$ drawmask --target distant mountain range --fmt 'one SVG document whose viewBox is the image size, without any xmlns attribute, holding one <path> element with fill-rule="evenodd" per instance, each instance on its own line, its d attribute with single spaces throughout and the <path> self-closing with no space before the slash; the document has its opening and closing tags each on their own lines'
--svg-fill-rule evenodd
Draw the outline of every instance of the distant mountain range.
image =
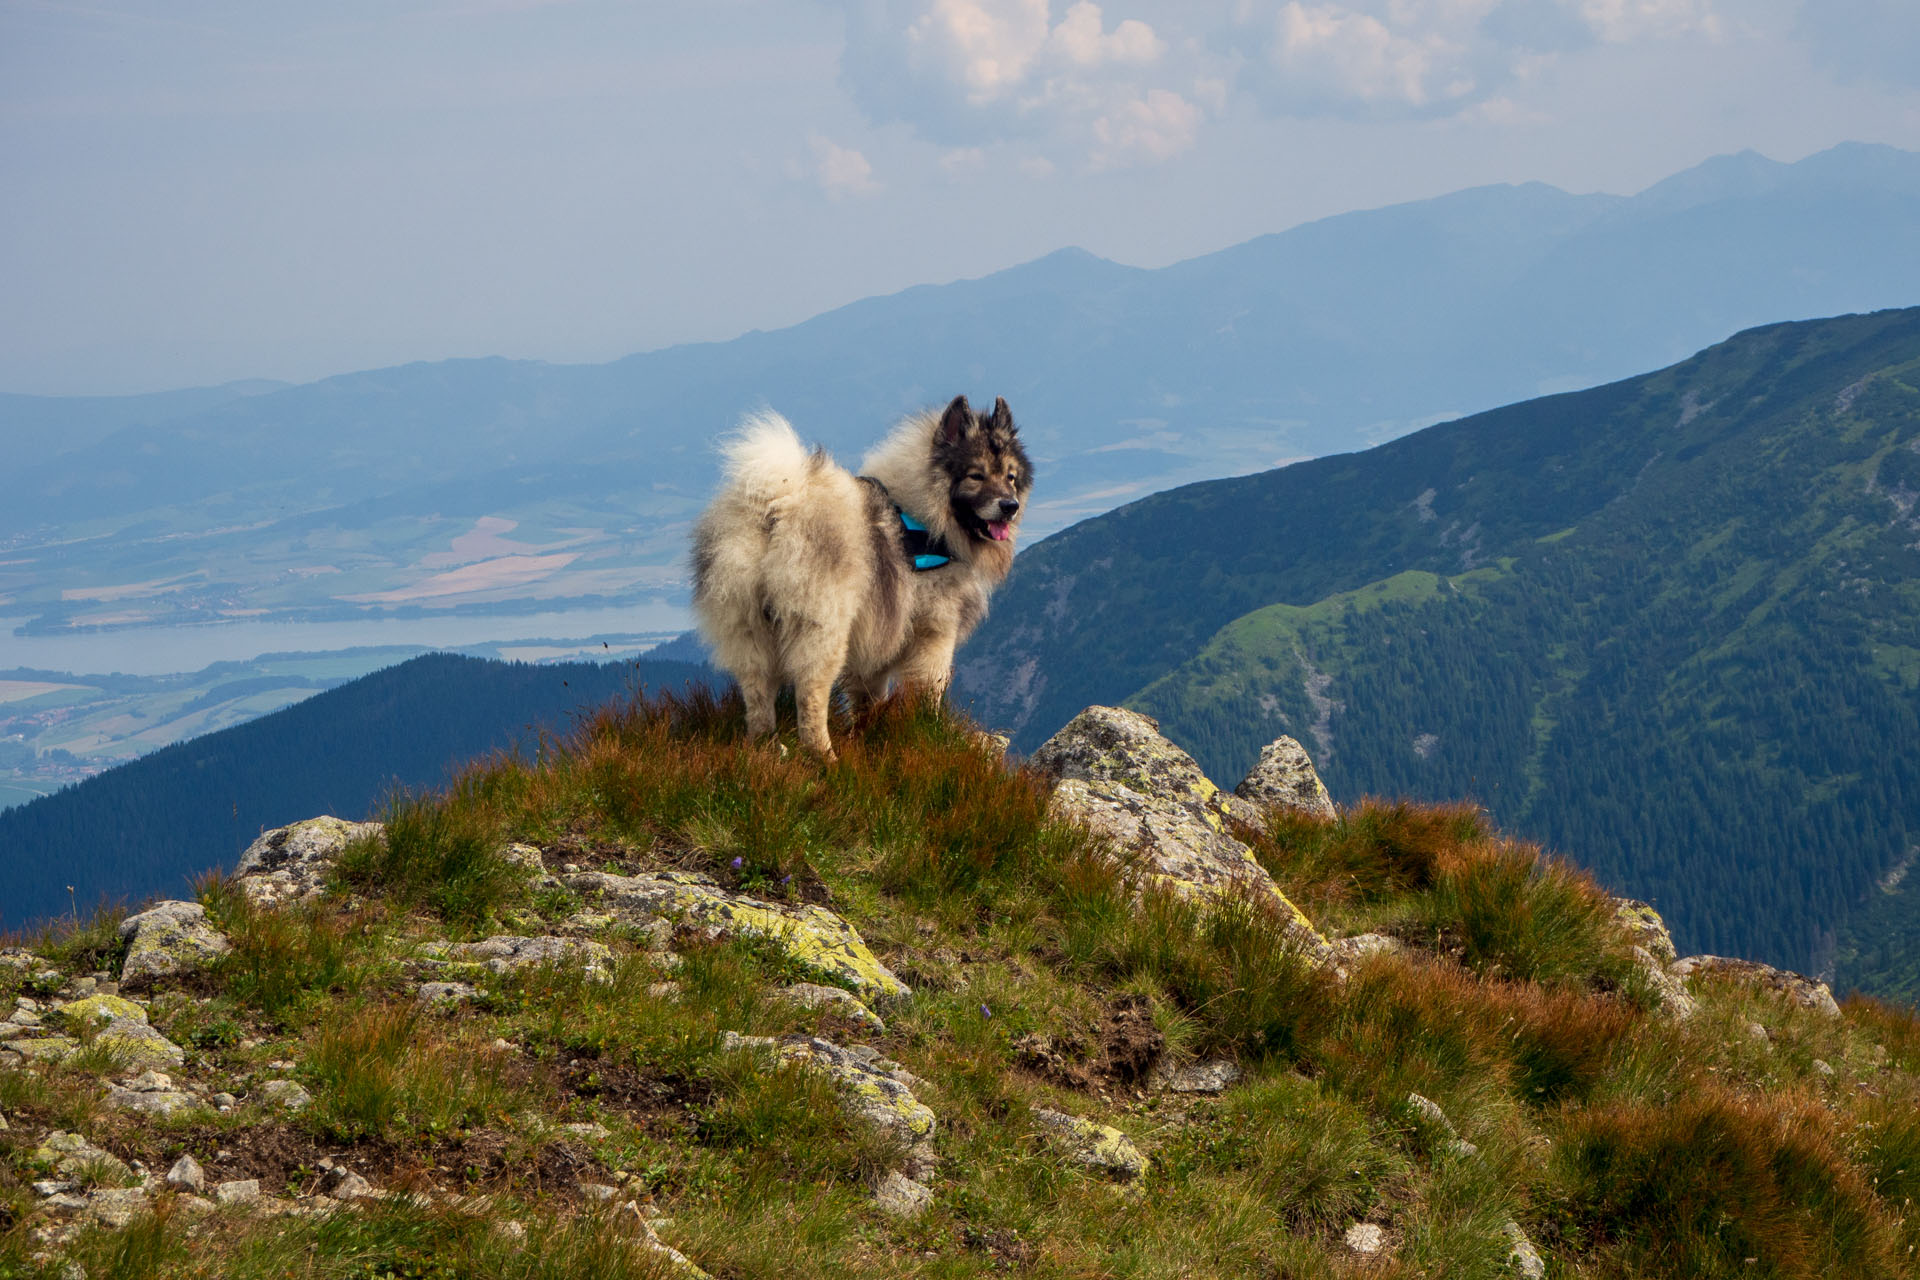
<svg viewBox="0 0 1920 1280">
<path fill-rule="evenodd" d="M 1148 712 L 1215 777 L 1240 777 L 1265 741 L 1286 732 L 1307 744 L 1338 800 L 1371 794 L 1482 801 L 1503 829 L 1540 839 L 1662 910 L 1682 947 L 1837 973 L 1838 984 L 1920 999 L 1920 889 L 1907 873 L 1920 843 L 1920 308 L 1754 329 L 1659 373 L 1479 414 L 1368 450 L 1158 494 L 1053 536 L 1024 553 L 957 673 L 978 714 L 1029 749 L 1088 703 L 1123 703 Z"/>
<path fill-rule="evenodd" d="M 229 867 L 259 831 L 323 813 L 356 820 L 375 815 L 392 789 L 444 787 L 455 769 L 494 751 L 538 748 L 540 735 L 565 733 L 572 717 L 639 688 L 678 690 L 713 678 L 705 667 L 667 661 L 531 665 L 435 653 L 405 661 L 257 719 L 157 751 L 0 814 L 0 930 L 12 930 L 107 899 L 135 903 L 152 895 L 182 894 L 194 874 Z"/>
<path fill-rule="evenodd" d="M 769 402 L 845 457 L 855 456 L 896 413 L 961 392 L 1008 396 L 1041 463 L 1036 533 L 1176 482 L 1248 472 L 1379 441 L 1447 416 L 1663 365 L 1748 324 L 1920 302 L 1920 154 L 1849 144 L 1787 166 L 1750 153 L 1713 160 L 1632 197 L 1570 194 L 1537 184 L 1493 187 L 1313 223 L 1159 270 L 1137 270 L 1070 249 L 993 276 L 863 301 L 784 330 L 574 367 L 496 359 L 408 365 L 289 387 L 258 383 L 154 396 L 77 400 L 0 396 L 0 438 L 9 470 L 0 511 L 0 613 L 40 631 L 248 617 L 309 618 L 453 608 L 511 610 L 633 600 L 681 591 L 685 524 L 713 481 L 710 439 L 752 406 Z"/>
</svg>

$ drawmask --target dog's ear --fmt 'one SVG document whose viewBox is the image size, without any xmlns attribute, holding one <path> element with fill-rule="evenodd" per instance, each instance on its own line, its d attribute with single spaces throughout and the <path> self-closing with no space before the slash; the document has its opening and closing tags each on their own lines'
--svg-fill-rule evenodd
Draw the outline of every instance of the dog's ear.
<svg viewBox="0 0 1920 1280">
<path fill-rule="evenodd" d="M 994 407 L 989 425 L 992 430 L 1003 433 L 1010 436 L 1017 433 L 1017 429 L 1008 406 L 1003 397 L 996 397 Z"/>
<path fill-rule="evenodd" d="M 964 394 L 955 398 L 945 410 L 940 422 L 939 437 L 942 442 L 948 445 L 958 444 L 974 426 L 974 416 L 968 401 Z"/>
</svg>

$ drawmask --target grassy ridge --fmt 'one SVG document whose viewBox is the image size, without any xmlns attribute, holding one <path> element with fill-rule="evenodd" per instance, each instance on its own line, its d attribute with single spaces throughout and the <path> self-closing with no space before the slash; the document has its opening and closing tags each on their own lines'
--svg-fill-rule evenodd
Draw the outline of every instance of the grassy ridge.
<svg viewBox="0 0 1920 1280">
<path fill-rule="evenodd" d="M 122 1276 L 656 1276 L 668 1270 L 573 1187 L 580 1178 L 622 1184 L 671 1216 L 665 1237 L 716 1276 L 1505 1276 L 1508 1221 L 1519 1221 L 1565 1276 L 1907 1276 L 1920 1232 L 1910 1204 L 1920 1139 L 1920 1022 L 1864 1000 L 1830 1020 L 1733 983 L 1697 982 L 1702 1012 L 1684 1025 L 1662 1020 L 1635 985 L 1610 900 L 1584 875 L 1497 834 L 1471 807 L 1359 806 L 1328 822 L 1285 816 L 1247 834 L 1264 866 L 1329 932 L 1386 931 L 1407 945 L 1358 964 L 1343 984 L 1289 950 L 1285 923 L 1253 899 L 1214 906 L 1140 889 L 1124 853 L 1048 816 L 1044 782 L 996 760 L 958 720 L 904 703 L 839 729 L 840 761 L 824 768 L 780 745 L 742 742 L 738 703 L 697 697 L 611 707 L 539 756 L 476 763 L 446 791 L 397 803 L 391 844 L 350 852 L 335 896 L 296 911 L 257 912 L 220 880 L 202 895 L 236 945 L 209 977 L 153 998 L 154 1023 L 195 1052 L 186 1070 L 222 1082 L 286 1057 L 315 1100 L 291 1120 L 245 1106 L 213 1123 L 138 1120 L 100 1109 L 97 1077 L 73 1064 L 0 1073 L 0 1275 L 58 1274 L 32 1259 L 29 1133 L 59 1124 L 156 1163 L 178 1153 L 275 1149 L 361 1161 L 417 1195 L 314 1218 L 193 1217 L 170 1207 L 74 1245 L 89 1273 Z M 510 838 L 585 867 L 698 869 L 762 897 L 831 903 L 916 990 L 877 1036 L 778 996 L 801 973 L 778 947 L 680 933 L 674 967 L 616 928 L 597 935 L 613 952 L 602 979 L 565 965 L 480 977 L 477 1001 L 426 1012 L 410 997 L 407 966 L 438 942 L 495 932 L 548 933 L 583 905 L 564 890 L 538 887 L 496 850 Z M 866 1039 L 910 1070 L 939 1118 L 934 1205 L 905 1223 L 876 1212 L 868 1188 L 900 1153 L 849 1118 L 824 1077 L 727 1048 L 726 1031 Z M 1154 1161 L 1142 1189 L 1127 1191 L 1060 1155 L 1032 1116 L 1038 1106 L 1092 1117 L 1128 1132 Z M 1216 1099 L 1148 1091 L 1148 1063 L 1234 1058 L 1246 1079 Z M 111 959 L 111 919 L 42 947 L 68 966 Z M 1339 1241 L 1361 1219 L 1388 1229 L 1392 1260 L 1360 1262 Z M 267 1178 L 271 1194 L 297 1193 L 317 1172 L 290 1155 Z M 1408 1093 L 1434 1100 L 1479 1154 L 1463 1158 Z M 557 1137 L 560 1121 L 602 1126 L 585 1137 Z"/>
</svg>

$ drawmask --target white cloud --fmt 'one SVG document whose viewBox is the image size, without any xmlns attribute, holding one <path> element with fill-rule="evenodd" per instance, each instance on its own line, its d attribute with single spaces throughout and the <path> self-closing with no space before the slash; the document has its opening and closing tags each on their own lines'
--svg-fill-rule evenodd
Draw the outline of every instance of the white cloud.
<svg viewBox="0 0 1920 1280">
<path fill-rule="evenodd" d="M 942 155 L 939 162 L 941 167 L 950 177 L 959 178 L 969 176 L 983 170 L 987 162 L 983 149 L 976 147 L 955 148 Z"/>
<path fill-rule="evenodd" d="M 1719 36 L 1723 25 L 1714 0 L 1187 0 L 870 0 L 839 0 L 847 15 L 841 80 L 876 123 L 900 122 L 949 149 L 1018 140 L 1060 164 L 1094 167 L 1165 161 L 1195 146 L 1208 120 L 1225 115 L 1234 97 L 1249 98 L 1275 115 L 1395 118 L 1524 112 L 1522 88 L 1547 62 L 1643 42 Z M 1913 0 L 1834 0 L 1850 7 L 1883 9 Z"/>
<path fill-rule="evenodd" d="M 809 145 L 814 158 L 812 176 L 829 196 L 837 198 L 870 194 L 879 190 L 879 185 L 874 179 L 871 164 L 859 150 L 841 146 L 826 138 L 816 134 L 809 137 Z"/>
<path fill-rule="evenodd" d="M 1078 0 L 1056 15 L 1050 0 L 842 0 L 847 7 L 847 43 L 842 62 L 842 80 L 864 111 L 877 122 L 905 122 L 928 139 L 958 149 L 1011 139 L 1025 139 L 1049 153 L 1049 163 L 1114 164 L 1166 159 L 1192 144 L 1197 128 L 1181 123 L 1184 114 L 1160 93 L 1196 110 L 1174 87 L 1192 82 L 1193 67 L 1167 68 L 1169 45 L 1150 21 L 1128 14 L 1111 14 L 1099 4 Z"/>
<path fill-rule="evenodd" d="M 1164 161 L 1193 146 L 1202 117 L 1201 110 L 1175 92 L 1155 89 L 1094 121 L 1093 130 L 1096 146 L 1090 158 L 1094 169 L 1120 167 L 1131 163 Z"/>
</svg>

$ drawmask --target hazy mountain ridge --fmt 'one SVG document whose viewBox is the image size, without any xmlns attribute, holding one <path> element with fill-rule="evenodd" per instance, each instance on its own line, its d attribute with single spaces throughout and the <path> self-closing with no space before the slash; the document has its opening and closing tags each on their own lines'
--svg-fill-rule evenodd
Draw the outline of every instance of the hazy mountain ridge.
<svg viewBox="0 0 1920 1280">
<path fill-rule="evenodd" d="M 1834 962 L 1837 935 L 1920 829 L 1920 776 L 1908 745 L 1920 736 L 1920 682 L 1913 619 L 1920 611 L 1920 562 L 1909 494 L 1920 489 L 1920 309 L 1753 330 L 1660 374 L 1481 414 L 1357 454 L 1159 494 L 1029 549 L 962 662 L 959 678 L 983 715 L 1031 746 L 1085 703 L 1122 701 L 1150 712 L 1211 771 L 1230 777 L 1277 731 L 1308 743 L 1336 795 L 1475 796 L 1506 829 L 1543 838 L 1623 891 L 1657 901 L 1683 945 L 1811 968 Z M 1840 979 L 1891 990 L 1907 980 L 1911 955 L 1875 970 L 1876 937 L 1839 938 Z"/>
<path fill-rule="evenodd" d="M 1748 156 L 1716 160 L 1636 197 L 1573 196 L 1539 184 L 1489 188 L 1324 220 L 1158 270 L 1129 269 L 1071 249 L 994 275 L 855 303 L 788 329 L 577 367 L 488 358 L 354 373 L 147 422 L 120 403 L 121 429 L 21 467 L 0 521 L 0 596 L 42 628 L 227 617 L 262 608 L 275 617 L 335 616 L 375 609 L 518 606 L 643 598 L 680 589 L 685 524 L 713 481 L 710 440 L 746 410 L 768 402 L 846 458 L 856 456 L 898 412 L 963 391 L 1008 396 L 1042 465 L 1038 530 L 1105 509 L 1132 494 L 1365 444 L 1448 415 L 1663 364 L 1754 322 L 1910 303 L 1920 296 L 1920 155 L 1851 145 L 1787 166 Z M 473 554 L 460 578 L 443 562 L 482 517 L 507 521 L 515 549 Z M 0 401 L 8 437 L 42 439 L 63 401 Z"/>
</svg>

